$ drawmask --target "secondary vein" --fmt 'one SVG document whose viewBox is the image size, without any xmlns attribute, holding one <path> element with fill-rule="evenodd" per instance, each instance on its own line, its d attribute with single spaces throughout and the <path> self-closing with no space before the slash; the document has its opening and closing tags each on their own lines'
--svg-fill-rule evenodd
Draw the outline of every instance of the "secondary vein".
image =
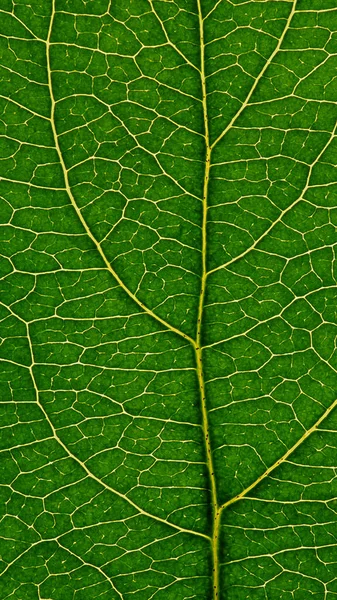
<svg viewBox="0 0 337 600">
<path fill-rule="evenodd" d="M 50 52 L 51 38 L 55 13 L 55 0 L 52 0 L 52 11 L 49 30 L 46 42 L 46 49 L 48 84 L 51 101 L 51 125 L 56 149 L 63 173 L 66 190 L 72 205 L 85 231 L 95 246 L 109 271 L 120 286 L 135 303 L 146 313 L 166 328 L 176 334 L 182 337 L 194 345 L 195 343 L 191 337 L 172 325 L 155 313 L 140 300 L 137 297 L 126 285 L 113 268 L 104 251 L 100 243 L 92 233 L 78 206 L 72 191 L 69 180 L 68 170 L 66 166 L 60 146 L 55 121 L 55 113 L 56 103 L 52 85 Z"/>
<path fill-rule="evenodd" d="M 292 20 L 295 13 L 296 9 L 297 0 L 294 0 L 293 3 L 292 8 L 288 17 L 285 27 L 277 45 L 257 77 L 256 78 L 252 87 L 246 99 L 243 103 L 230 122 L 222 132 L 216 139 L 210 148 L 214 148 L 218 143 L 227 133 L 231 128 L 250 102 L 252 96 L 260 82 L 264 74 L 281 48 L 283 42 L 289 28 Z"/>
<path fill-rule="evenodd" d="M 266 478 L 279 466 L 286 461 L 291 454 L 313 433 L 317 430 L 319 426 L 329 415 L 334 409 L 337 405 L 337 398 L 331 405 L 323 414 L 314 424 L 311 428 L 305 431 L 304 433 L 290 449 L 279 459 L 272 465 L 257 479 L 249 486 L 246 488 L 239 494 L 229 500 L 221 506 L 221 511 L 225 509 L 236 502 L 242 499 L 253 489 Z"/>
<path fill-rule="evenodd" d="M 227 261 L 227 262 L 220 265 L 207 272 L 207 276 L 222 269 L 224 269 L 243 258 L 258 246 L 260 242 L 266 238 L 266 237 L 278 223 L 282 222 L 284 216 L 285 216 L 298 204 L 303 200 L 305 195 L 310 187 L 310 182 L 313 170 L 329 147 L 331 143 L 335 138 L 337 131 L 337 122 L 327 141 L 313 162 L 310 164 L 304 187 L 299 197 L 291 203 L 288 207 L 281 211 L 277 219 L 271 223 L 271 224 L 255 241 L 252 245 L 247 248 L 240 254 Z"/>
</svg>

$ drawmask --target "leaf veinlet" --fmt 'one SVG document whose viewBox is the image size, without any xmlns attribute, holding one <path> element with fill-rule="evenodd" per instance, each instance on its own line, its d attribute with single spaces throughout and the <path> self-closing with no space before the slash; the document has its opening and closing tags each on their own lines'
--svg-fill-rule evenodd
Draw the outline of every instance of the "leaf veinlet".
<svg viewBox="0 0 337 600">
<path fill-rule="evenodd" d="M 32 12 L 15 2 L 0 13 L 0 73 L 7 60 L 20 94 L 0 93 L 6 134 L 0 136 L 0 243 L 8 208 L 14 205 L 4 246 L 13 245 L 14 276 L 0 301 L 0 368 L 4 354 L 3 322 L 9 328 L 9 387 L 0 371 L 0 400 L 12 405 L 14 441 L 9 440 L 10 459 L 1 470 L 0 504 L 7 505 L 0 522 L 5 528 L 0 598 L 23 598 L 30 571 L 40 598 L 76 598 L 70 585 L 82 585 L 85 599 L 136 600 L 229 600 L 242 598 L 298 600 L 308 596 L 330 599 L 337 591 L 333 557 L 336 521 L 335 419 L 337 379 L 335 341 L 336 273 L 334 269 L 337 213 L 330 179 L 335 182 L 337 115 L 324 89 L 334 85 L 337 9 L 325 9 L 330 0 L 296 0 L 257 2 L 249 0 L 193 0 L 190 13 L 183 1 L 84 0 L 31 0 Z M 20 95 L 34 77 L 41 86 L 41 111 L 31 94 Z M 8 32 L 7 16 L 14 27 L 2 55 L 2 27 Z M 313 72 L 312 89 L 300 87 Z M 24 73 L 26 58 L 28 77 L 16 80 L 16 71 Z M 58 570 L 68 581 L 58 589 Z M 9 141 L 11 164 L 1 143 Z M 125 100 L 119 78 L 127 80 Z M 37 15 L 45 10 L 41 30 Z"/>
</svg>

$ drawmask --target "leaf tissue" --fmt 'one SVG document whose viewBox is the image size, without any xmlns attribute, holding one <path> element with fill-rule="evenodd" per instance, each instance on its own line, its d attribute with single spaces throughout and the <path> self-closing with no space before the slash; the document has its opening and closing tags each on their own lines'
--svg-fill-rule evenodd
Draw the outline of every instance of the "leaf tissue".
<svg viewBox="0 0 337 600">
<path fill-rule="evenodd" d="M 337 600 L 337 262 L 337 9 L 336 0 L 0 0 L 0 445 L 0 600 Z"/>
</svg>

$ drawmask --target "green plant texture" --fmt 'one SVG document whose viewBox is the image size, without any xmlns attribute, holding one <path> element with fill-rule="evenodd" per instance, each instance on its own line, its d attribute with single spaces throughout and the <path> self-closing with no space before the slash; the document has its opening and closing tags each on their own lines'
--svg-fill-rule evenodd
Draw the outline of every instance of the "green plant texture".
<svg viewBox="0 0 337 600">
<path fill-rule="evenodd" d="M 337 0 L 0 0 L 0 519 L 0 600 L 337 600 L 337 262 Z"/>
</svg>

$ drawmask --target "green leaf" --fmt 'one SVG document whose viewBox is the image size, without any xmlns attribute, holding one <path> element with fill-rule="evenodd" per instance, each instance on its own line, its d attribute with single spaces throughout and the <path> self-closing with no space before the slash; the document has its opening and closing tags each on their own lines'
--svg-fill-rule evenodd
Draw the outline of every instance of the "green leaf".
<svg viewBox="0 0 337 600">
<path fill-rule="evenodd" d="M 333 0 L 0 0 L 0 401 L 1 421 L 0 448 L 0 600 L 333 600 L 337 593 L 337 483 L 336 472 L 337 426 L 336 282 L 337 170 L 336 124 L 337 114 L 337 8 Z"/>
</svg>

